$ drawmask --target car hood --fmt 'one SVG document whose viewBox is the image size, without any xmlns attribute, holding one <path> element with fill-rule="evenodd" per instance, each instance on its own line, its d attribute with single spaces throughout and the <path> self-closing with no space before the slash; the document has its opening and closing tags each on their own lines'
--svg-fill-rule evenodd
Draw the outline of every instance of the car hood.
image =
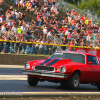
<svg viewBox="0 0 100 100">
<path fill-rule="evenodd" d="M 64 64 L 69 63 L 71 62 L 71 59 L 67 59 L 57 58 L 52 58 L 54 59 L 50 58 L 44 61 L 45 62 L 40 63 L 40 65 L 45 66 L 52 66 L 60 64 L 63 64 L 66 63 Z"/>
</svg>

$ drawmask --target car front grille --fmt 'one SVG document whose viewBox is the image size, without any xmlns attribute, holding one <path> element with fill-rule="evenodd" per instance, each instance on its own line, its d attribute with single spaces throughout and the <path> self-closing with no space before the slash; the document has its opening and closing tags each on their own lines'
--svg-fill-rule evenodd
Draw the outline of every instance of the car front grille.
<svg viewBox="0 0 100 100">
<path fill-rule="evenodd" d="M 54 67 L 41 66 L 36 65 L 35 68 L 37 70 L 43 70 L 50 71 L 54 71 Z"/>
</svg>

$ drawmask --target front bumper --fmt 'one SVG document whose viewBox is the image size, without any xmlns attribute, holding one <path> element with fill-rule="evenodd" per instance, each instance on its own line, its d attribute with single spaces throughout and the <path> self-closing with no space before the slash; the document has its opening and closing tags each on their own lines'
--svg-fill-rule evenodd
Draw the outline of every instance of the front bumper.
<svg viewBox="0 0 100 100">
<path fill-rule="evenodd" d="M 48 71 L 36 70 L 32 70 L 24 69 L 21 71 L 25 74 L 34 75 L 42 77 L 40 76 L 45 77 L 46 77 L 55 78 L 53 77 L 58 78 L 67 78 L 68 76 L 68 74 L 61 73 L 57 73 Z"/>
</svg>

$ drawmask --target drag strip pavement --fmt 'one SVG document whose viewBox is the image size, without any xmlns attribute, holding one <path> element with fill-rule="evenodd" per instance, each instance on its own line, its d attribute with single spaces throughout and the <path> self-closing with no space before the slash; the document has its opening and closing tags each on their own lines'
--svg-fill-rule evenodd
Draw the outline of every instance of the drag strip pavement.
<svg viewBox="0 0 100 100">
<path fill-rule="evenodd" d="M 22 73 L 22 69 L 25 67 L 21 65 L 22 66 L 16 65 L 0 65 L 0 80 L 27 80 L 27 75 L 25 75 Z"/>
</svg>

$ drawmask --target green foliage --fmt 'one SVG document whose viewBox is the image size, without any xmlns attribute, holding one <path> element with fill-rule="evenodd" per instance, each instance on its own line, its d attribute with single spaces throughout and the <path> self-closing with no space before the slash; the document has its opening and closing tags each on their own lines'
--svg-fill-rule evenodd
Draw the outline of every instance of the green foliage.
<svg viewBox="0 0 100 100">
<path fill-rule="evenodd" d="M 78 5 L 79 2 L 80 4 L 81 0 L 68 0 L 66 1 L 72 4 Z"/>
<path fill-rule="evenodd" d="M 82 3 L 78 5 L 78 8 L 83 9 L 81 10 L 85 9 L 90 10 L 92 12 L 96 12 L 93 14 L 97 14 L 98 17 L 100 17 L 100 0 L 83 0 L 85 1 L 81 2 Z"/>
</svg>

